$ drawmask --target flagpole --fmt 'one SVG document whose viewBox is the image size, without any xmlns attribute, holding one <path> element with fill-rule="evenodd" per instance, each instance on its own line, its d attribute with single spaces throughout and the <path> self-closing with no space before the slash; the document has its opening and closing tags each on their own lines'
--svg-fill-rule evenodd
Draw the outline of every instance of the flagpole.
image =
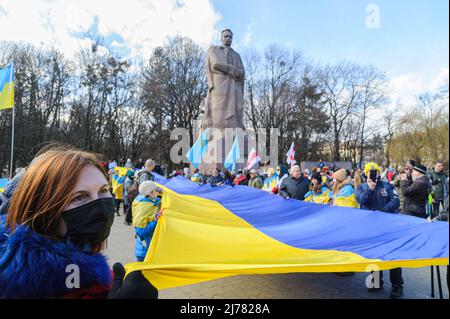
<svg viewBox="0 0 450 319">
<path fill-rule="evenodd" d="M 13 95 L 13 102 L 12 121 L 12 131 L 11 146 L 11 150 L 10 169 L 10 179 L 12 179 L 13 175 L 13 162 L 14 146 L 14 142 L 15 126 L 14 122 L 15 116 L 14 97 Z M 10 94 L 12 94 L 12 77 L 14 70 L 14 64 L 12 61 L 12 65 L 10 75 L 10 84 L 11 82 L 10 89 Z"/>
</svg>

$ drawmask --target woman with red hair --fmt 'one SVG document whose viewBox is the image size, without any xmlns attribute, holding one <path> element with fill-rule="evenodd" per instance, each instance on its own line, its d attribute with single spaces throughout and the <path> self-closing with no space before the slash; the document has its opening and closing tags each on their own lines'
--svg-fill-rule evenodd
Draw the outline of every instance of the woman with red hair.
<svg viewBox="0 0 450 319">
<path fill-rule="evenodd" d="M 114 275 L 101 252 L 104 248 L 114 220 L 114 207 L 105 172 L 97 156 L 94 154 L 66 147 L 57 146 L 45 149 L 33 161 L 20 180 L 8 206 L 6 215 L 0 215 L 0 298 L 100 298 L 157 297 L 157 291 L 143 276 L 141 272 L 135 272 L 128 275 L 124 282 L 124 270 L 121 264 L 114 264 Z"/>
</svg>

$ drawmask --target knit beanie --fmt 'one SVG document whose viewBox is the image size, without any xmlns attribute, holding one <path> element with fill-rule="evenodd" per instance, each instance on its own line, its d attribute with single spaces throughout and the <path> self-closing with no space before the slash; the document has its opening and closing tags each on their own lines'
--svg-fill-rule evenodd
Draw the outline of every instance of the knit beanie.
<svg viewBox="0 0 450 319">
<path fill-rule="evenodd" d="M 334 173 L 332 177 L 337 180 L 341 182 L 342 182 L 348 177 L 346 169 L 340 169 Z"/>
</svg>

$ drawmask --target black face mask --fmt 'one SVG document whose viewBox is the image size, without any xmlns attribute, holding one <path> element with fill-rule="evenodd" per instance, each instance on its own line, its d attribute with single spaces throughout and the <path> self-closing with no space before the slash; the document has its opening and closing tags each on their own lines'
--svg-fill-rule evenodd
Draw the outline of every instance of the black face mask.
<svg viewBox="0 0 450 319">
<path fill-rule="evenodd" d="M 65 238 L 71 241 L 72 243 L 83 246 L 87 244 L 91 245 L 91 246 L 100 244 L 109 236 L 111 227 L 114 220 L 114 206 L 112 198 L 102 198 L 88 203 L 70 210 L 63 212 L 62 216 L 67 228 L 67 232 Z"/>
</svg>

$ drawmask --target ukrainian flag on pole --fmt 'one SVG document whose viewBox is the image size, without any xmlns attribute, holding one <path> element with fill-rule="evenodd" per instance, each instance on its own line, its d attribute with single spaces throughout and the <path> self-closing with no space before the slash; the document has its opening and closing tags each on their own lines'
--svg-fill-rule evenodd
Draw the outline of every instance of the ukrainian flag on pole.
<svg viewBox="0 0 450 319">
<path fill-rule="evenodd" d="M 0 70 L 0 110 L 3 109 L 13 108 L 14 104 L 14 71 L 13 64 L 9 64 L 6 68 Z"/>
</svg>

